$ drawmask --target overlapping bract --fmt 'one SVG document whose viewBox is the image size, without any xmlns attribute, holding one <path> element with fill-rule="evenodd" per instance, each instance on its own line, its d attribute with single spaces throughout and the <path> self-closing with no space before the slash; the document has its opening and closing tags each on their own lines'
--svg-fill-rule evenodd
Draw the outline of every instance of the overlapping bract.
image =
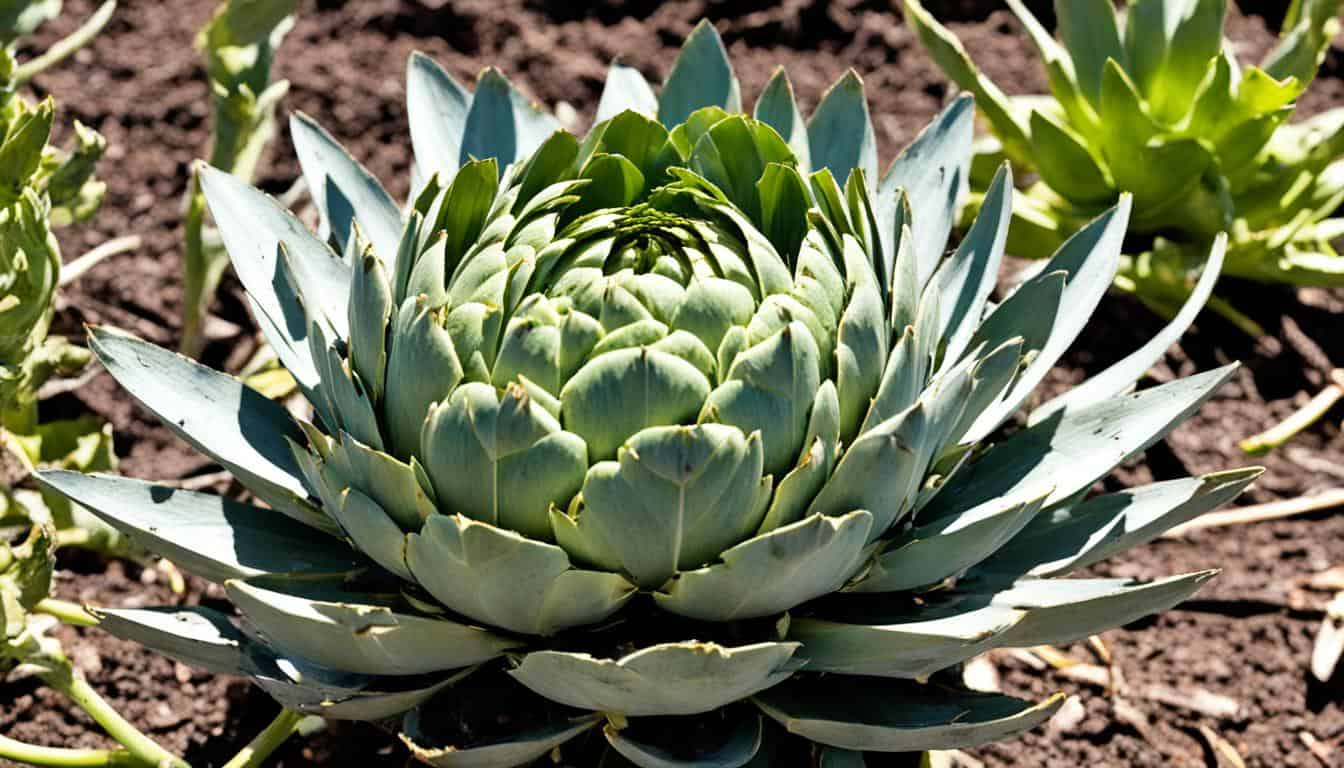
<svg viewBox="0 0 1344 768">
<path fill-rule="evenodd" d="M 613 67 L 594 128 L 583 139 L 564 132 L 491 69 L 470 93 L 425 57 L 412 57 L 408 87 L 417 190 L 405 213 L 364 169 L 306 117 L 292 122 L 294 142 L 321 215 L 325 244 L 266 196 L 223 173 L 204 172 L 204 191 L 259 324 L 314 409 L 308 423 L 224 375 L 112 330 L 95 330 L 91 344 L 113 375 L 173 430 L 226 467 L 270 509 L 133 480 L 55 472 L 42 478 L 185 569 L 224 585 L 244 623 L 202 607 L 105 611 L 103 627 L 214 671 L 248 674 L 288 707 L 338 718 L 380 719 L 406 712 L 402 737 L 420 759 L 440 766 L 524 765 L 562 744 L 575 764 L 593 764 L 607 748 L 640 766 L 781 764 L 808 753 L 789 740 L 814 741 L 833 751 L 910 751 L 968 745 L 1005 737 L 1042 721 L 1059 705 L 970 692 L 934 674 L 990 647 L 1067 641 L 1179 603 L 1211 575 L 1197 572 L 1156 582 L 1052 578 L 1134 545 L 1232 498 L 1257 471 L 1219 473 L 1084 499 L 1093 483 L 1185 419 L 1232 371 L 1229 367 L 1131 394 L 1123 394 L 1185 326 L 1206 297 L 1221 249 L 1187 309 L 1161 337 L 1072 393 L 1033 411 L 1030 424 L 993 446 L 985 441 L 1013 416 L 1077 334 L 1114 277 L 1130 206 L 1126 197 L 1064 244 L 1043 270 L 991 305 L 1012 208 L 1010 172 L 1000 171 L 978 220 L 952 254 L 943 253 L 970 160 L 972 103 L 957 100 L 879 177 L 871 124 L 858 76 L 846 75 L 804 122 L 780 73 L 747 118 L 719 38 L 707 23 L 694 32 L 658 96 L 633 69 Z"/>
<path fill-rule="evenodd" d="M 1051 94 L 1010 98 L 978 70 L 955 36 L 914 0 L 906 0 L 906 16 L 943 72 L 975 95 L 994 137 L 982 147 L 977 169 L 1007 157 L 1021 174 L 1035 173 L 1040 179 L 1018 198 L 1011 251 L 1033 256 L 1051 249 L 1128 191 L 1135 198 L 1131 232 L 1149 237 L 1135 242 L 1135 259 L 1124 275 L 1147 301 L 1168 306 L 1185 295 L 1188 270 L 1200 264 L 1216 232 L 1231 232 L 1225 272 L 1248 279 L 1296 284 L 1337 285 L 1344 279 L 1344 263 L 1332 246 L 1341 231 L 1341 221 L 1331 218 L 1344 198 L 1344 110 L 1335 109 L 1298 123 L 1288 124 L 1298 96 L 1308 87 L 1338 27 L 1339 0 L 1296 0 L 1285 18 L 1281 37 L 1259 66 L 1242 66 L 1222 32 L 1226 0 L 1139 0 L 1120 12 L 1107 0 L 1056 2 L 1058 42 L 1019 0 L 1008 0 L 1043 59 Z M 987 170 L 975 173 L 977 192 L 988 185 Z"/>
</svg>

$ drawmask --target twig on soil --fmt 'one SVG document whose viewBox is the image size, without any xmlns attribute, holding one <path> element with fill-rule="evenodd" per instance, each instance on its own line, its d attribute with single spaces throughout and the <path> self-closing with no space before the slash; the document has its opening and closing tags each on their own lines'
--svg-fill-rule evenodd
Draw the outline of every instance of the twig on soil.
<svg viewBox="0 0 1344 768">
<path fill-rule="evenodd" d="M 1242 507 L 1207 514 L 1165 532 L 1161 538 L 1181 538 L 1193 531 L 1226 526 L 1269 521 L 1325 510 L 1344 504 L 1344 488 L 1332 488 L 1315 494 L 1292 499 Z"/>
<path fill-rule="evenodd" d="M 71 56 L 90 42 L 110 20 L 117 6 L 116 0 L 108 0 L 82 25 L 69 35 L 55 43 L 42 54 L 15 68 L 11 80 L 17 84 L 24 84 L 40 73 Z"/>
<path fill-rule="evenodd" d="M 1199 688 L 1179 689 L 1161 685 L 1149 685 L 1136 693 L 1139 697 L 1168 706 L 1187 710 L 1219 720 L 1239 720 L 1240 703 L 1234 699 Z"/>
<path fill-rule="evenodd" d="M 1245 763 L 1237 749 L 1206 725 L 1200 725 L 1198 731 L 1208 746 L 1213 755 L 1218 768 L 1245 768 Z"/>
<path fill-rule="evenodd" d="M 1344 656 L 1344 592 L 1340 592 L 1326 608 L 1326 615 L 1319 629 L 1314 643 L 1311 661 L 1311 670 L 1314 677 L 1321 682 L 1327 682 L 1333 677 L 1341 657 Z"/>
<path fill-rule="evenodd" d="M 1344 370 L 1336 369 L 1330 372 L 1331 383 L 1323 389 L 1306 404 L 1280 423 L 1261 433 L 1245 439 L 1239 445 L 1244 452 L 1254 455 L 1263 454 L 1281 446 L 1294 436 L 1320 419 L 1344 396 Z"/>
<path fill-rule="evenodd" d="M 1332 766 L 1331 758 L 1333 753 L 1333 748 L 1329 745 L 1319 740 L 1311 733 L 1306 730 L 1299 732 L 1299 737 L 1308 750 L 1321 761 L 1325 766 Z"/>
<path fill-rule="evenodd" d="M 106 241 L 63 266 L 60 278 L 60 285 L 64 287 L 74 282 L 103 260 L 112 256 L 135 250 L 141 247 L 143 241 L 139 235 L 128 235 Z"/>
</svg>

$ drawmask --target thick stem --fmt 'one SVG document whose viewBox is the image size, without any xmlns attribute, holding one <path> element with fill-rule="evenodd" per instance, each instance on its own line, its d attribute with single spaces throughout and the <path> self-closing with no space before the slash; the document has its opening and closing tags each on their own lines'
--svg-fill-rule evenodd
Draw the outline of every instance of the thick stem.
<svg viewBox="0 0 1344 768">
<path fill-rule="evenodd" d="M 43 598 L 33 608 L 34 612 L 53 616 L 65 623 L 75 626 L 96 626 L 100 621 L 80 605 L 71 602 L 52 598 Z"/>
<path fill-rule="evenodd" d="M 65 669 L 58 673 L 40 675 L 46 683 L 69 697 L 79 706 L 114 739 L 121 744 L 136 762 L 160 768 L 190 768 L 189 764 L 170 753 L 127 721 L 109 704 L 79 675 Z"/>
<path fill-rule="evenodd" d="M 143 766 L 143 763 L 124 750 L 75 749 L 44 747 L 26 744 L 0 735 L 0 758 L 31 765 L 71 768 L 110 766 Z"/>
<path fill-rule="evenodd" d="M 245 747 L 226 764 L 223 768 L 256 768 L 291 736 L 304 716 L 289 709 L 282 709 L 273 721 Z"/>
<path fill-rule="evenodd" d="M 116 0 L 108 0 L 82 25 L 68 36 L 55 43 L 43 54 L 15 68 L 13 78 L 15 83 L 24 84 L 48 68 L 64 60 L 85 46 L 96 36 L 112 17 L 117 5 Z"/>
</svg>

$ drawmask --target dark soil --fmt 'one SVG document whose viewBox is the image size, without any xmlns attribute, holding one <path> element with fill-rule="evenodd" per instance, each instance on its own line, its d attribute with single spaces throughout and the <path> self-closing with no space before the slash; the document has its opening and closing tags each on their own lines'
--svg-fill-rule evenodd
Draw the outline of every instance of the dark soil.
<svg viewBox="0 0 1344 768">
<path fill-rule="evenodd" d="M 315 2 L 307 3 L 279 55 L 278 74 L 293 84 L 284 108 L 316 116 L 399 197 L 407 192 L 410 155 L 403 105 L 404 62 L 412 49 L 427 51 L 467 83 L 486 64 L 496 64 L 534 97 L 549 105 L 567 101 L 585 121 L 595 107 L 607 64 L 617 57 L 658 81 L 697 18 L 712 18 L 727 41 L 747 99 L 753 99 L 778 63 L 786 66 L 806 110 L 850 66 L 864 76 L 885 162 L 944 104 L 949 88 L 889 3 L 823 0 L 554 3 L 518 0 Z M 1105 635 L 1130 688 L 1200 689 L 1234 698 L 1242 707 L 1235 717 L 1210 718 L 1134 696 L 1128 699 L 1153 725 L 1143 732 L 1115 717 L 1104 693 L 1007 660 L 1001 666 L 1005 691 L 1039 697 L 1059 688 L 1080 694 L 1087 717 L 1058 734 L 1041 729 L 1020 741 L 973 751 L 990 766 L 1217 766 L 1197 728 L 1206 725 L 1236 747 L 1251 768 L 1327 765 L 1304 746 L 1303 731 L 1335 749 L 1334 764 L 1344 764 L 1344 690 L 1310 684 L 1307 666 L 1319 609 L 1330 595 L 1299 591 L 1301 578 L 1344 560 L 1344 516 L 1325 515 L 1203 533 L 1142 548 L 1094 569 L 1097 574 L 1151 577 L 1212 567 L 1225 569 L 1192 605 Z M 174 347 L 180 327 L 181 202 L 190 162 L 208 151 L 208 106 L 204 76 L 191 41 L 214 3 L 127 0 L 92 48 L 37 81 L 38 90 L 56 95 L 63 123 L 76 118 L 102 131 L 111 146 L 100 172 L 110 189 L 93 224 L 61 234 L 68 259 L 111 236 L 141 234 L 144 248 L 98 267 L 65 294 L 58 327 L 73 334 L 81 323 L 110 323 Z M 1277 422 L 1323 385 L 1328 367 L 1344 364 L 1344 293 L 1222 286 L 1220 290 L 1275 336 L 1256 345 L 1216 318 L 1205 317 L 1153 373 L 1159 380 L 1238 359 L 1246 366 L 1204 411 L 1107 484 L 1117 486 L 1252 464 L 1235 443 Z M 60 636 L 76 664 L 127 717 L 197 766 L 221 764 L 269 720 L 277 706 L 246 684 L 193 671 L 93 630 L 62 630 Z M 100 375 L 57 408 L 88 407 L 114 423 L 123 472 L 163 480 L 216 471 Z M 953 25 L 994 80 L 1015 93 L 1044 90 L 1044 78 L 1014 17 L 988 0 L 947 0 L 929 5 Z M 1240 503 L 1285 499 L 1344 484 L 1344 444 L 1338 411 L 1262 462 L 1269 470 Z M 57 596 L 111 607 L 224 600 L 193 580 L 185 596 L 173 596 L 152 570 L 80 556 L 63 560 Z M 0 687 L 0 733 L 29 742 L 62 746 L 110 746 L 86 717 L 29 680 Z M 1135 302 L 1111 296 L 1047 388 L 1058 391 L 1122 356 L 1150 336 L 1160 323 Z M 392 739 L 366 726 L 333 724 L 326 733 L 286 746 L 275 765 L 404 765 L 406 755 Z M 1235 15 L 1230 28 L 1246 59 L 1266 51 L 1281 3 L 1246 3 L 1265 17 Z M 1338 105 L 1344 97 L 1344 47 L 1329 54 L 1323 75 L 1300 104 L 1304 114 Z M 273 193 L 286 189 L 299 173 L 288 140 L 279 139 L 261 166 L 259 183 Z M 215 311 L 226 322 L 251 329 L 237 284 L 227 277 Z M 91 12 L 91 0 L 70 0 L 65 17 L 44 30 L 43 42 L 65 33 Z M 236 366 L 238 338 L 223 338 L 206 349 L 207 363 Z"/>
</svg>

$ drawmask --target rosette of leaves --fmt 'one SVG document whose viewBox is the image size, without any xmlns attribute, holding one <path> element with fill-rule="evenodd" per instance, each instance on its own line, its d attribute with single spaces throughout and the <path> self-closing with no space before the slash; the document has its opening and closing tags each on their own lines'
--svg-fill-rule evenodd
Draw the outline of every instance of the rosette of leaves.
<svg viewBox="0 0 1344 768">
<path fill-rule="evenodd" d="M 408 104 L 419 191 L 405 209 L 310 118 L 292 120 L 293 140 L 327 235 L 319 239 L 273 200 L 222 171 L 202 170 L 202 189 L 260 326 L 313 409 L 301 419 L 231 377 L 119 332 L 94 329 L 92 348 L 128 392 L 253 491 L 255 504 L 123 478 L 47 471 L 42 480 L 188 571 L 224 586 L 242 621 L 205 606 L 102 611 L 102 628 L 215 672 L 248 675 L 289 709 L 336 718 L 395 721 L 416 757 L 437 766 L 589 765 L 702 766 L 860 764 L 862 755 L 953 748 L 1005 738 L 1044 721 L 1060 705 L 968 691 L 943 671 L 988 648 L 1066 642 L 1180 603 L 1213 574 L 1203 571 L 1154 581 L 1059 577 L 1148 539 L 1235 496 L 1259 470 L 1218 473 L 1089 497 L 1092 484 L 1180 423 L 1232 373 L 1231 366 L 1128 394 L 1208 297 L 1221 249 L 1189 303 L 1159 338 L 1078 388 L 1013 419 L 1086 322 L 1117 270 L 1130 203 L 1126 197 L 1063 244 L 1043 269 L 996 303 L 990 302 L 1012 215 L 1011 171 L 1002 168 L 971 231 L 949 255 L 944 249 L 970 164 L 973 103 L 955 101 L 881 175 L 862 83 L 852 72 L 832 87 L 806 122 L 781 71 L 747 116 L 718 34 L 702 23 L 657 93 L 636 70 L 613 65 L 592 130 L 571 136 L 491 68 L 468 90 L 423 55 L 410 58 Z"/>
<path fill-rule="evenodd" d="M 1134 199 L 1127 253 L 1135 257 L 1124 266 L 1121 285 L 1168 314 L 1183 300 L 1217 232 L 1231 233 L 1224 273 L 1251 280 L 1298 285 L 1344 285 L 1344 263 L 1332 244 L 1344 230 L 1344 220 L 1333 218 L 1344 197 L 1344 109 L 1334 109 L 1298 123 L 1289 123 L 1297 98 L 1306 90 L 1338 29 L 1339 0 L 1295 0 L 1288 9 L 1278 42 L 1257 67 L 1243 65 L 1222 33 L 1227 0 L 1135 0 L 1119 11 L 1110 0 L 1056 1 L 1058 41 L 1020 0 L 1007 0 L 1042 58 L 1051 93 L 1010 98 L 975 66 L 963 45 L 916 0 L 905 1 L 906 16 L 941 69 L 960 86 L 973 94 L 993 137 L 981 144 L 970 211 L 978 209 L 996 163 L 1007 157 L 1021 177 L 1036 179 L 1017 200 L 1010 250 L 1028 257 L 1047 253 L 1128 192 Z"/>
</svg>

